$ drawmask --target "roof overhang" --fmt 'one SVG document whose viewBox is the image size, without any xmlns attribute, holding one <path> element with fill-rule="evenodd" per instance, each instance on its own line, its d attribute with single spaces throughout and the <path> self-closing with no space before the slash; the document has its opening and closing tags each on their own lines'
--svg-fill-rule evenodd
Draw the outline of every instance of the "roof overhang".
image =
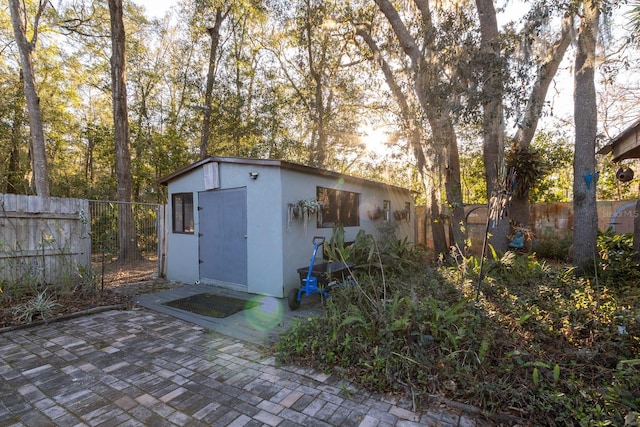
<svg viewBox="0 0 640 427">
<path fill-rule="evenodd" d="M 638 120 L 613 139 L 596 153 L 601 154 L 605 154 L 612 153 L 612 159 L 614 162 L 618 162 L 622 160 L 634 158 L 640 158 L 640 120 Z"/>
</svg>

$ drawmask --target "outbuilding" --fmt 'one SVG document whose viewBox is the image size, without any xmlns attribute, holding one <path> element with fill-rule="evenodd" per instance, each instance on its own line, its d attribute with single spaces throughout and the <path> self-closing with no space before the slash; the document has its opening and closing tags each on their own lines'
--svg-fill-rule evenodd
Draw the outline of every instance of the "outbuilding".
<svg viewBox="0 0 640 427">
<path fill-rule="evenodd" d="M 329 240 L 337 225 L 344 227 L 346 241 L 353 240 L 361 229 L 376 236 L 380 225 L 395 227 L 397 237 L 414 241 L 414 219 L 413 198 L 410 190 L 343 174 L 284 161 L 225 157 L 209 157 L 189 165 L 160 179 L 160 183 L 168 187 L 168 231 L 166 237 L 166 274 L 168 279 L 182 282 L 210 284 L 245 292 L 282 298 L 291 290 L 300 286 L 299 268 L 309 265 L 313 247 L 312 240 L 317 235 Z"/>
<path fill-rule="evenodd" d="M 626 159 L 640 158 L 640 121 L 639 119 L 615 137 L 607 144 L 598 151 L 598 154 L 605 155 L 612 152 L 612 161 L 616 163 Z"/>
</svg>

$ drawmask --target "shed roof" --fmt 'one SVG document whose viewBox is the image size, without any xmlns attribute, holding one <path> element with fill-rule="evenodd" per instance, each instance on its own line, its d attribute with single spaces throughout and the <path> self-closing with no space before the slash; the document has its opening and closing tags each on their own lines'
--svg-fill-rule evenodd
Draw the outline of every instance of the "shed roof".
<svg viewBox="0 0 640 427">
<path fill-rule="evenodd" d="M 640 120 L 638 120 L 615 137 L 606 145 L 598 151 L 598 154 L 607 154 L 612 152 L 612 159 L 614 162 L 618 162 L 622 160 L 633 158 L 640 158 Z"/>
<path fill-rule="evenodd" d="M 326 177 L 347 179 L 353 182 L 385 187 L 394 189 L 400 191 L 410 192 L 412 190 L 397 186 L 353 176 L 342 173 L 295 163 L 277 159 L 258 159 L 229 157 L 211 156 L 183 167 L 171 173 L 159 178 L 158 182 L 163 185 L 167 185 L 171 181 L 210 162 L 250 165 L 272 167 L 277 167 L 309 174 Z"/>
</svg>

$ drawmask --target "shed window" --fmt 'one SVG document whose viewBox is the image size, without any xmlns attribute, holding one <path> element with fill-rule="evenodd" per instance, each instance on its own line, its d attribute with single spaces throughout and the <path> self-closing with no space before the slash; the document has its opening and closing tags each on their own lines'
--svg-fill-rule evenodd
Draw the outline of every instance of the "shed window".
<svg viewBox="0 0 640 427">
<path fill-rule="evenodd" d="M 390 222 L 391 220 L 391 201 L 389 200 L 384 200 L 383 203 L 383 207 L 384 219 L 386 222 Z"/>
<path fill-rule="evenodd" d="M 321 204 L 321 208 L 317 223 L 318 228 L 331 228 L 335 226 L 351 227 L 355 226 L 359 226 L 359 204 L 360 194 L 358 193 L 321 187 L 317 187 L 317 199 Z"/>
<path fill-rule="evenodd" d="M 193 234 L 194 230 L 194 220 L 193 197 L 193 193 L 177 193 L 172 195 L 172 224 L 174 233 L 184 233 Z"/>
</svg>

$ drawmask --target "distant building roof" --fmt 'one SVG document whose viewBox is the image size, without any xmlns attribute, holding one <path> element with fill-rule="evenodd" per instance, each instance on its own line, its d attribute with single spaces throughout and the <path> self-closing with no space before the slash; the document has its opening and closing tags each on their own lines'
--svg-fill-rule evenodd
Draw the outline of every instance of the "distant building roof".
<svg viewBox="0 0 640 427">
<path fill-rule="evenodd" d="M 612 153 L 612 159 L 614 162 L 618 162 L 622 160 L 634 158 L 640 158 L 640 120 L 638 120 L 614 138 L 606 145 L 598 151 L 598 154 L 605 154 Z"/>
</svg>

